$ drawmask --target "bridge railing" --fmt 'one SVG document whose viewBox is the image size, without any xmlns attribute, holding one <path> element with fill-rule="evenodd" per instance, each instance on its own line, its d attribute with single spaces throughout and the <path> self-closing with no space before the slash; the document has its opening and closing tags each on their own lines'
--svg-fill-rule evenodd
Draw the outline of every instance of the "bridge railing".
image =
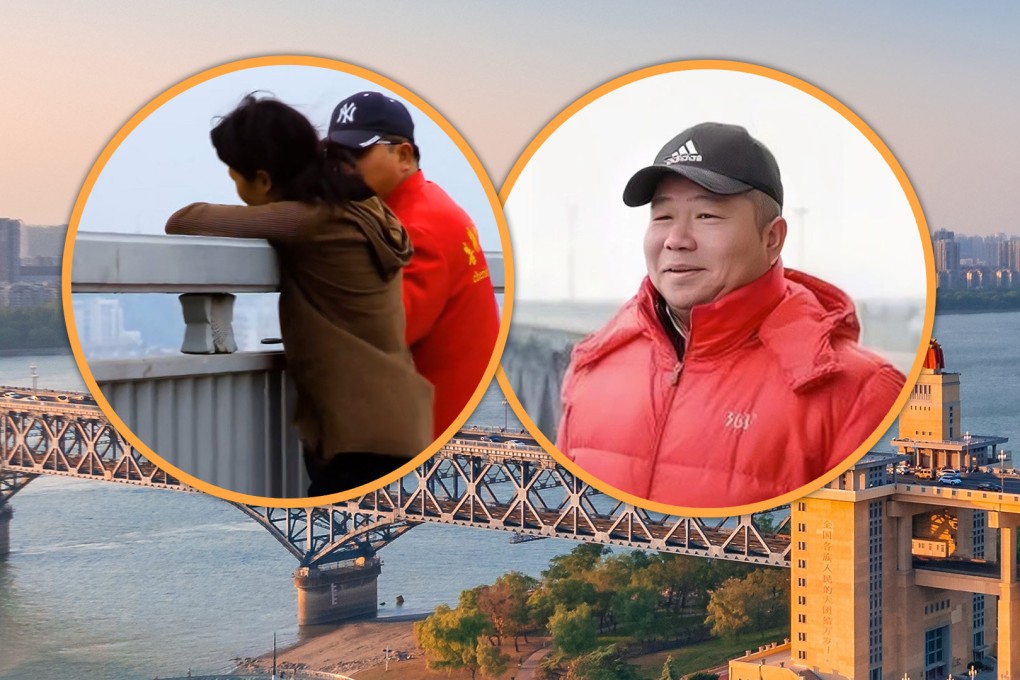
<svg viewBox="0 0 1020 680">
<path fill-rule="evenodd" d="M 78 232 L 71 275 L 72 293 L 180 293 L 186 326 L 182 349 L 196 353 L 117 359 L 89 359 L 89 367 L 103 393 L 123 422 L 149 447 L 176 467 L 212 484 L 243 493 L 280 498 L 305 496 L 308 482 L 301 460 L 297 432 L 289 425 L 294 391 L 288 386 L 283 351 L 236 352 L 231 326 L 233 293 L 273 293 L 280 287 L 274 250 L 265 241 L 201 237 L 136 235 Z M 485 253 L 496 292 L 503 293 L 504 274 L 502 252 Z"/>
</svg>

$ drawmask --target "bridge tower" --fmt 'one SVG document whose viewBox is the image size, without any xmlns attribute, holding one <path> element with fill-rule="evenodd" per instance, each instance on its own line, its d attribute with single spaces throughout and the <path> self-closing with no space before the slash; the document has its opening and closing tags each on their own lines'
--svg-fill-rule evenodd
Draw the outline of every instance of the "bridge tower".
<svg viewBox="0 0 1020 680">
<path fill-rule="evenodd" d="M 791 504 L 791 642 L 730 662 L 731 680 L 800 680 L 807 678 L 866 680 L 944 680 L 951 674 L 965 677 L 968 663 L 988 655 L 997 656 L 999 680 L 1020 679 L 1020 652 L 1011 631 L 1020 632 L 1020 585 L 1016 578 L 1016 528 L 1020 515 L 985 509 L 997 506 L 998 494 L 975 492 L 982 502 L 960 498 L 955 490 L 901 482 L 887 470 L 898 460 L 894 454 L 871 454 L 818 491 Z M 996 531 L 1002 550 L 996 549 Z"/>
<path fill-rule="evenodd" d="M 960 388 L 960 374 L 946 371 L 943 350 L 936 340 L 932 338 L 921 373 L 899 418 L 899 436 L 891 441 L 901 454 L 909 455 L 915 467 L 934 470 L 943 467 L 966 470 L 1001 462 L 996 447 L 1009 439 L 1001 437 L 975 436 L 963 429 Z"/>
<path fill-rule="evenodd" d="M 990 648 L 987 641 L 995 639 L 995 597 L 1001 589 L 994 573 L 976 578 L 938 569 L 966 562 L 968 566 L 988 558 L 995 562 L 995 529 L 989 526 L 988 512 L 971 508 L 904 502 L 897 494 L 898 487 L 886 469 L 897 460 L 891 455 L 869 454 L 850 470 L 820 490 L 793 504 L 791 514 L 793 549 L 791 568 L 791 664 L 808 668 L 822 677 L 843 677 L 861 680 L 897 680 L 906 674 L 916 680 L 943 680 L 951 673 L 963 675 L 970 661 L 981 658 Z"/>
</svg>

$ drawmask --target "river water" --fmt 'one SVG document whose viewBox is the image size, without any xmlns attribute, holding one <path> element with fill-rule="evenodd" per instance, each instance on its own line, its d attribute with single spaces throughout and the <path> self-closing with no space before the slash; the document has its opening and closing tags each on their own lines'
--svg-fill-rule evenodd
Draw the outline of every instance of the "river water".
<svg viewBox="0 0 1020 680">
<path fill-rule="evenodd" d="M 99 482 L 45 478 L 33 481 L 13 499 L 15 514 L 11 527 L 11 556 L 0 564 L 0 680 L 62 680 L 69 678 L 128 680 L 230 670 L 234 658 L 267 652 L 277 631 L 282 645 L 297 639 L 295 591 L 290 576 L 297 563 L 268 533 L 227 504 L 206 496 L 134 488 Z M 568 551 L 574 543 L 548 540 L 512 545 L 504 533 L 427 524 L 414 529 L 380 552 L 385 565 L 379 581 L 380 616 L 427 612 L 441 602 L 454 603 L 461 590 L 492 581 L 511 568 L 538 576 L 550 557 Z M 1009 313 L 938 316 L 934 333 L 945 349 L 947 369 L 962 372 L 962 428 L 974 434 L 1003 435 L 1020 442 L 1020 362 L 1014 338 L 1020 336 L 1020 312 Z M 74 364 L 69 356 L 0 357 L 0 384 L 31 385 L 29 362 L 38 365 L 40 387 L 83 389 Z M 494 385 L 470 422 L 502 426 L 505 412 L 501 393 Z M 407 600 L 401 609 L 392 604 L 398 594 Z M 510 427 L 520 426 L 510 412 Z"/>
<path fill-rule="evenodd" d="M 35 480 L 12 499 L 11 556 L 0 564 L 0 680 L 136 679 L 229 671 L 235 657 L 255 656 L 271 649 L 274 631 L 282 646 L 297 639 L 296 596 L 291 575 L 297 563 L 271 535 L 231 506 L 208 496 L 129 487 L 101 482 L 44 477 Z M 460 590 L 490 582 L 512 568 L 537 576 L 552 556 L 570 550 L 571 542 L 547 540 L 512 545 L 508 533 L 423 524 L 382 550 L 383 570 L 378 583 L 381 617 L 432 611 L 439 602 L 455 603 Z M 38 365 L 39 386 L 82 391 L 83 385 L 70 356 L 0 357 L 0 384 L 31 385 L 29 363 Z M 507 416 L 501 391 L 494 384 L 470 422 L 484 425 L 520 427 L 511 410 Z M 398 594 L 406 598 L 403 607 L 393 605 Z"/>
</svg>

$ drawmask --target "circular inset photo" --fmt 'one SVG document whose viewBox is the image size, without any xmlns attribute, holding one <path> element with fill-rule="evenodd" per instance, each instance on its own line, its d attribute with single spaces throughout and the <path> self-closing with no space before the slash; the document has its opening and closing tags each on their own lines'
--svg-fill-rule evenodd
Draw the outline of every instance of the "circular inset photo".
<svg viewBox="0 0 1020 680">
<path fill-rule="evenodd" d="M 397 479 L 438 449 L 459 430 L 482 397 L 495 372 L 508 328 L 512 294 L 512 261 L 499 199 L 477 158 L 460 135 L 434 109 L 402 86 L 364 69 L 327 59 L 287 56 L 243 60 L 205 71 L 165 91 L 130 119 L 105 148 L 86 179 L 73 212 L 64 255 L 63 299 L 70 340 L 80 369 L 101 408 L 130 444 L 164 471 L 206 492 L 242 503 L 281 506 L 307 505 L 307 498 L 338 501 Z"/>
<path fill-rule="evenodd" d="M 500 380 L 517 413 L 561 464 L 591 484 L 620 499 L 662 512 L 715 517 L 779 506 L 829 482 L 863 456 L 893 423 L 920 371 L 935 312 L 932 247 L 921 207 L 902 168 L 876 134 L 848 108 L 810 84 L 773 70 L 738 62 L 700 61 L 668 64 L 636 72 L 608 83 L 575 102 L 543 130 L 518 161 L 501 193 L 518 257 L 516 307 Z"/>
</svg>

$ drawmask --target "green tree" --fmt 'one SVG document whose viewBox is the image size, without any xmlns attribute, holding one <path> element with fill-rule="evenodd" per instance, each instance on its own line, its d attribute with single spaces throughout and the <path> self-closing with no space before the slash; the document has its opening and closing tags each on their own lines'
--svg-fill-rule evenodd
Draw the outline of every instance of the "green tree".
<svg viewBox="0 0 1020 680">
<path fill-rule="evenodd" d="M 476 656 L 478 668 L 484 676 L 495 677 L 502 675 L 506 671 L 509 664 L 510 658 L 497 647 L 485 643 L 483 640 L 479 639 L 476 646 Z"/>
<path fill-rule="evenodd" d="M 658 680 L 680 680 L 682 674 L 678 666 L 672 655 L 668 655 L 664 663 Z"/>
<path fill-rule="evenodd" d="M 575 608 L 569 609 L 562 605 L 558 605 L 554 613 L 549 620 L 549 631 L 557 648 L 566 655 L 571 657 L 583 654 L 595 648 L 597 644 L 597 632 L 591 605 L 583 604 Z"/>
<path fill-rule="evenodd" d="M 449 669 L 470 668 L 473 679 L 479 666 L 478 652 L 479 638 L 484 632 L 486 625 L 485 617 L 476 610 L 460 609 L 452 610 L 446 604 L 437 606 L 434 614 L 414 624 L 413 631 L 417 644 L 425 653 L 427 667 L 434 669 Z"/>
<path fill-rule="evenodd" d="M 529 597 L 528 606 L 534 623 L 538 626 L 548 626 L 548 621 L 559 605 L 571 610 L 584 604 L 593 605 L 597 599 L 597 593 L 594 586 L 589 582 L 575 578 L 564 578 L 544 581 L 540 587 Z"/>
<path fill-rule="evenodd" d="M 626 625 L 629 632 L 639 640 L 645 640 L 653 636 L 661 627 L 656 615 L 656 611 L 659 600 L 658 593 L 650 589 L 639 587 L 628 587 L 617 592 L 613 600 L 613 609 L 617 614 L 621 622 Z"/>
<path fill-rule="evenodd" d="M 788 576 L 776 569 L 763 568 L 752 572 L 742 579 L 732 577 L 711 593 L 707 608 L 708 614 L 706 621 L 714 635 L 734 637 L 751 630 L 761 632 L 770 626 L 780 624 L 788 617 L 789 605 L 789 583 Z"/>
<path fill-rule="evenodd" d="M 746 585 L 741 579 L 732 577 L 711 593 L 707 609 L 708 615 L 705 622 L 711 626 L 711 633 L 717 636 L 734 637 L 748 629 L 750 625 L 750 618 L 746 610 L 748 597 Z"/>
<path fill-rule="evenodd" d="M 542 572 L 543 581 L 574 578 L 581 578 L 594 569 L 608 549 L 599 544 L 581 543 L 565 555 L 559 555 L 552 558 L 549 564 L 549 568 Z"/>
<path fill-rule="evenodd" d="M 636 667 L 626 662 L 619 653 L 614 644 L 606 647 L 602 647 L 571 661 L 568 665 L 565 680 L 640 680 Z"/>
</svg>

